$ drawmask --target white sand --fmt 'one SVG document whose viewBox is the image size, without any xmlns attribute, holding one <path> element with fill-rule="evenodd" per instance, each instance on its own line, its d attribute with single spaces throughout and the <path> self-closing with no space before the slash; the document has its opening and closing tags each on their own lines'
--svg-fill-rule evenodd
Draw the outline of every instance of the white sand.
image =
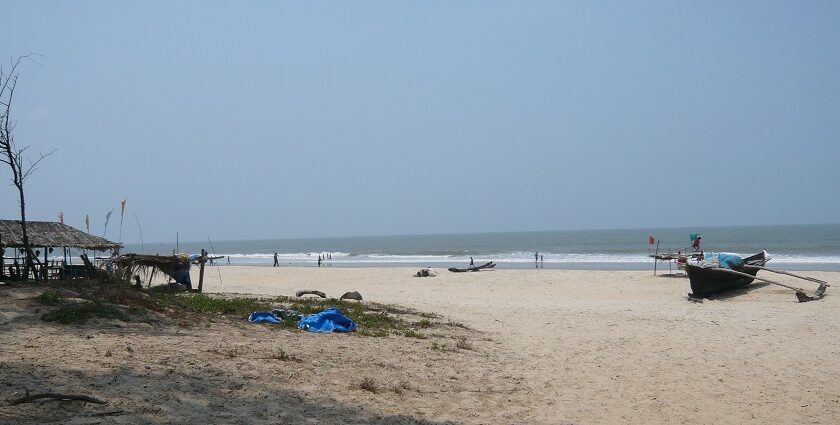
<svg viewBox="0 0 840 425">
<path fill-rule="evenodd" d="M 461 322 L 475 330 L 461 335 L 443 333 L 426 340 L 402 337 L 370 338 L 275 331 L 266 326 L 218 324 L 179 331 L 153 332 L 130 331 L 131 327 L 106 332 L 83 326 L 73 335 L 62 334 L 57 326 L 19 320 L 2 326 L 0 366 L 31 369 L 60 368 L 50 378 L 35 374 L 60 386 L 73 380 L 71 369 L 99 387 L 109 378 L 94 371 L 121 369 L 120 380 L 106 387 L 128 413 L 105 419 L 117 423 L 150 422 L 341 423 L 587 423 L 840 423 L 840 372 L 836 286 L 829 289 L 826 299 L 798 304 L 791 290 L 764 285 L 723 298 L 696 303 L 687 301 L 688 279 L 651 276 L 652 272 L 535 270 L 503 270 L 454 274 L 441 269 L 435 278 L 413 278 L 414 268 L 286 268 L 225 266 L 207 268 L 205 290 L 211 292 L 291 295 L 299 289 L 318 289 L 336 298 L 346 291 L 359 291 L 367 301 L 395 304 L 444 315 L 443 321 Z M 256 353 L 284 347 L 304 360 L 300 364 L 252 360 Z M 375 394 L 357 388 L 363 376 L 372 379 L 383 390 Z M 64 360 L 55 363 L 37 356 L 57 341 L 67 345 L 48 351 Z M 17 406 L 0 411 L 0 420 L 19 417 L 22 410 Z M 840 273 L 803 273 L 838 284 Z M 9 378 L 0 396 L 8 397 L 21 380 Z M 783 276 L 778 280 L 813 290 L 816 285 Z M 472 350 L 454 349 L 455 338 L 466 336 Z M 25 334 L 46 337 L 24 345 L 14 337 Z M 112 347 L 121 354 L 102 359 L 105 347 Z M 430 349 L 433 342 L 453 349 L 448 351 Z M 125 344 L 135 347 L 131 357 L 125 358 Z M 130 360 L 143 358 L 150 370 Z"/>
</svg>

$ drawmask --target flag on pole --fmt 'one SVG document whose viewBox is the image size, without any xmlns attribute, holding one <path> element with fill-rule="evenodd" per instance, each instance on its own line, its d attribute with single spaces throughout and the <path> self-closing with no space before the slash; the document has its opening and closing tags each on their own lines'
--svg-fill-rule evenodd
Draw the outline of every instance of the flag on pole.
<svg viewBox="0 0 840 425">
<path fill-rule="evenodd" d="M 113 214 L 113 209 L 107 213 L 103 232 L 103 238 L 105 237 L 107 230 L 107 226 L 109 222 L 112 212 Z"/>
<path fill-rule="evenodd" d="M 87 233 L 90 233 L 89 220 L 89 214 L 86 214 L 85 220 L 86 228 Z"/>
<path fill-rule="evenodd" d="M 64 219 L 63 212 L 60 211 L 58 215 L 59 222 L 62 224 L 64 224 Z"/>
<path fill-rule="evenodd" d="M 123 223 L 123 221 L 125 208 L 127 200 L 127 196 L 122 202 L 121 200 L 121 227 Z"/>
<path fill-rule="evenodd" d="M 649 245 L 653 245 L 655 243 L 655 239 L 653 235 L 649 235 L 648 241 Z"/>
</svg>

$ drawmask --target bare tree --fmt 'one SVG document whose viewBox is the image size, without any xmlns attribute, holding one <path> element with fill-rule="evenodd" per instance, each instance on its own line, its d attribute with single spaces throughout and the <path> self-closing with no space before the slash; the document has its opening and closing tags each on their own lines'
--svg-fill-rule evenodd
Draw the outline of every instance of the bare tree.
<svg viewBox="0 0 840 425">
<path fill-rule="evenodd" d="M 40 154 L 36 160 L 32 161 L 24 155 L 29 146 L 20 148 L 15 144 L 13 132 L 16 125 L 11 117 L 14 94 L 19 75 L 17 69 L 23 59 L 32 60 L 30 56 L 22 56 L 15 61 L 11 62 L 11 68 L 8 73 L 0 67 L 0 162 L 8 165 L 12 172 L 12 182 L 19 192 L 20 220 L 22 231 L 22 241 L 27 255 L 24 267 L 24 276 L 28 278 L 30 270 L 34 269 L 34 254 L 30 245 L 26 225 L 25 195 L 24 184 L 28 177 L 37 170 L 37 165 L 45 158 L 52 154 L 54 150 L 46 154 Z"/>
</svg>

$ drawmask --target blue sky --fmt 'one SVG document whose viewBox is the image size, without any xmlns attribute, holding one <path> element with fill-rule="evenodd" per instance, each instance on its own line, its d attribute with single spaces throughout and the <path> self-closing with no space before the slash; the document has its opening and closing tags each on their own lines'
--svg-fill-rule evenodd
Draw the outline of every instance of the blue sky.
<svg viewBox="0 0 840 425">
<path fill-rule="evenodd" d="M 85 213 L 91 216 L 91 231 L 101 235 L 106 212 L 117 209 L 106 236 L 118 239 L 120 199 L 128 198 L 122 241 L 139 242 L 136 215 L 146 242 L 174 240 L 236 239 L 500 231 L 838 222 L 840 200 L 836 163 L 840 155 L 840 2 L 177 2 L 49 2 L 5 1 L 0 19 L 0 60 L 8 60 L 33 52 L 44 56 L 22 66 L 14 107 L 16 142 L 36 153 L 58 149 L 28 182 L 28 217 L 53 221 L 61 210 L 67 223 L 83 229 Z M 0 184 L 0 217 L 17 218 L 16 194 L 10 183 Z"/>
</svg>

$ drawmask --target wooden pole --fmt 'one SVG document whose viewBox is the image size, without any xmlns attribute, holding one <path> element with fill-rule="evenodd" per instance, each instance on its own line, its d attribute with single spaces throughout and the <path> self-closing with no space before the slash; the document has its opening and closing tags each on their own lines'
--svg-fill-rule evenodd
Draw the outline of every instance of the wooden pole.
<svg viewBox="0 0 840 425">
<path fill-rule="evenodd" d="M 2 236 L 0 236 L 0 276 L 3 276 L 5 272 L 4 261 L 5 249 L 2 243 Z"/>
<path fill-rule="evenodd" d="M 672 275 L 672 260 L 670 259 L 668 260 L 669 266 L 669 275 Z M 671 250 L 669 247 L 669 258 L 673 258 L 672 253 L 671 255 Z"/>
<path fill-rule="evenodd" d="M 714 269 L 714 270 L 743 276 L 766 282 L 784 287 L 795 291 L 804 293 L 803 289 L 784 284 L 770 280 L 762 278 L 757 277 L 750 274 L 724 268 L 723 267 Z"/>
<path fill-rule="evenodd" d="M 207 253 L 205 249 L 201 249 L 201 256 L 199 260 L 200 272 L 199 279 L 198 292 L 201 293 L 203 289 L 204 272 L 205 268 L 205 264 L 207 260 Z"/>
<path fill-rule="evenodd" d="M 656 257 L 658 254 L 659 245 L 660 241 L 657 240 L 657 244 L 654 256 L 654 276 L 656 275 L 657 267 L 658 259 L 657 261 Z"/>
<path fill-rule="evenodd" d="M 764 270 L 775 273 L 787 275 L 798 278 L 822 284 L 827 284 L 827 282 L 814 278 L 803 276 L 797 275 L 786 271 L 776 270 L 770 269 L 765 267 L 748 265 L 741 266 L 745 267 L 757 269 Z"/>
</svg>

